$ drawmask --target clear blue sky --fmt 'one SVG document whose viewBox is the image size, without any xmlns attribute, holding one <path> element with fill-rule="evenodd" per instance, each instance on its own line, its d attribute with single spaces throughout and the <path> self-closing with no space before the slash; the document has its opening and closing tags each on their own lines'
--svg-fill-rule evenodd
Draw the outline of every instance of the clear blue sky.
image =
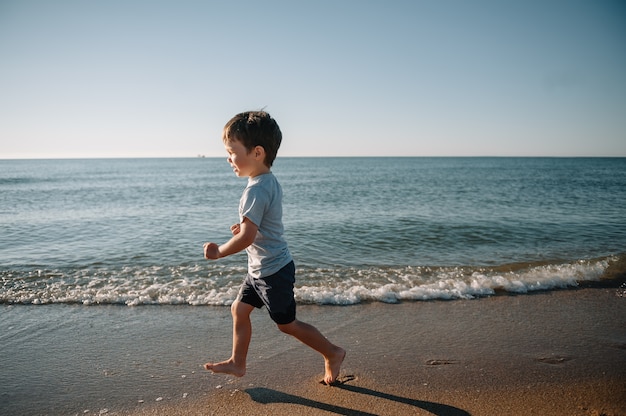
<svg viewBox="0 0 626 416">
<path fill-rule="evenodd" d="M 224 123 L 238 111 L 265 108 L 277 119 L 284 133 L 282 156 L 626 156 L 626 2 L 618 0 L 518 0 L 299 1 L 75 0 L 0 0 L 0 158 L 79 157 L 136 157 L 225 156 L 220 136 Z"/>
</svg>

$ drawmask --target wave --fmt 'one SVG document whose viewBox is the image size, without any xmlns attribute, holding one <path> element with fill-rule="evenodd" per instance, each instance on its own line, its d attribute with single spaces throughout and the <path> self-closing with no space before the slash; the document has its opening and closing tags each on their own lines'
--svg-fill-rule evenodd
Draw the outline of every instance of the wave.
<svg viewBox="0 0 626 416">
<path fill-rule="evenodd" d="M 626 256 L 615 256 L 598 259 L 554 264 L 511 264 L 494 267 L 409 267 L 401 269 L 372 269 L 356 272 L 359 277 L 370 275 L 378 276 L 375 283 L 370 279 L 362 279 L 355 277 L 341 281 L 331 287 L 324 285 L 303 285 L 296 290 L 296 298 L 303 303 L 348 305 L 374 301 L 389 303 L 405 301 L 471 299 L 482 297 L 506 294 L 525 294 L 533 292 L 592 286 L 618 287 L 626 281 Z M 330 271 L 319 270 L 320 278 Z"/>
<path fill-rule="evenodd" d="M 524 294 L 533 292 L 594 286 L 619 287 L 626 283 L 626 254 L 614 256 L 565 262 L 516 263 L 490 267 L 439 267 L 417 266 L 391 267 L 332 267 L 318 268 L 302 266 L 298 269 L 295 294 L 298 304 L 351 305 L 367 302 L 396 303 L 406 301 L 470 299 L 506 294 Z M 200 265 L 156 266 L 129 266 L 116 269 L 95 266 L 80 269 L 54 270 L 33 269 L 0 271 L 0 303 L 40 305 L 46 304 L 117 305 L 139 306 L 144 305 L 202 305 L 225 306 L 231 305 L 237 294 L 245 268 L 208 263 Z"/>
</svg>

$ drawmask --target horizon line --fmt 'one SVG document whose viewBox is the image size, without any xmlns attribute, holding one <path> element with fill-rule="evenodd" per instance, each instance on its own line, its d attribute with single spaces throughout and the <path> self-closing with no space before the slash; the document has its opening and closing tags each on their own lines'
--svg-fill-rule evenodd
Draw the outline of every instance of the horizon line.
<svg viewBox="0 0 626 416">
<path fill-rule="evenodd" d="M 609 156 L 605 155 L 385 155 L 381 156 L 361 155 L 350 156 L 342 155 L 326 155 L 300 156 L 289 155 L 285 156 L 279 156 L 276 160 L 282 159 L 311 158 L 395 158 L 565 158 L 569 158 L 573 159 L 578 158 L 626 158 L 626 154 L 617 156 L 613 155 Z M 0 156 L 0 161 L 23 160 L 118 160 L 125 159 L 129 160 L 136 159 L 223 159 L 227 156 L 215 156 L 198 155 L 194 156 L 82 156 L 22 157 L 4 157 Z"/>
</svg>

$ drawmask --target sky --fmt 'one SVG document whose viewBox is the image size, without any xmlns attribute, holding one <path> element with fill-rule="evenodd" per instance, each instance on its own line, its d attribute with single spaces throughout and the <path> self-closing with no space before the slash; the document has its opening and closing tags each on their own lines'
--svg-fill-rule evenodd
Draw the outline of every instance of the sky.
<svg viewBox="0 0 626 416">
<path fill-rule="evenodd" d="M 265 109 L 278 121 L 284 136 L 279 156 L 626 156 L 626 2 L 619 0 L 407 0 L 224 1 L 156 0 L 0 0 L 0 158 L 192 157 L 226 157 L 220 134 L 223 126 L 233 116 L 241 111 Z"/>
</svg>

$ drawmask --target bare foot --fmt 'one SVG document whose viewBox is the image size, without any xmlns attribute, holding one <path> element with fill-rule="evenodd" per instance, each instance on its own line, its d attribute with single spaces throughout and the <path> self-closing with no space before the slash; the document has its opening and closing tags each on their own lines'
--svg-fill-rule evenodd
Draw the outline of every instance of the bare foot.
<svg viewBox="0 0 626 416">
<path fill-rule="evenodd" d="M 340 372 L 341 364 L 343 363 L 346 353 L 344 349 L 337 347 L 332 357 L 325 358 L 325 373 L 324 382 L 328 385 L 332 385 L 336 382 Z"/>
<path fill-rule="evenodd" d="M 220 373 L 229 374 L 237 377 L 241 377 L 245 375 L 246 371 L 245 364 L 243 367 L 236 364 L 230 359 L 225 361 L 217 363 L 208 363 L 204 364 L 204 368 L 209 371 L 216 373 Z"/>
</svg>

